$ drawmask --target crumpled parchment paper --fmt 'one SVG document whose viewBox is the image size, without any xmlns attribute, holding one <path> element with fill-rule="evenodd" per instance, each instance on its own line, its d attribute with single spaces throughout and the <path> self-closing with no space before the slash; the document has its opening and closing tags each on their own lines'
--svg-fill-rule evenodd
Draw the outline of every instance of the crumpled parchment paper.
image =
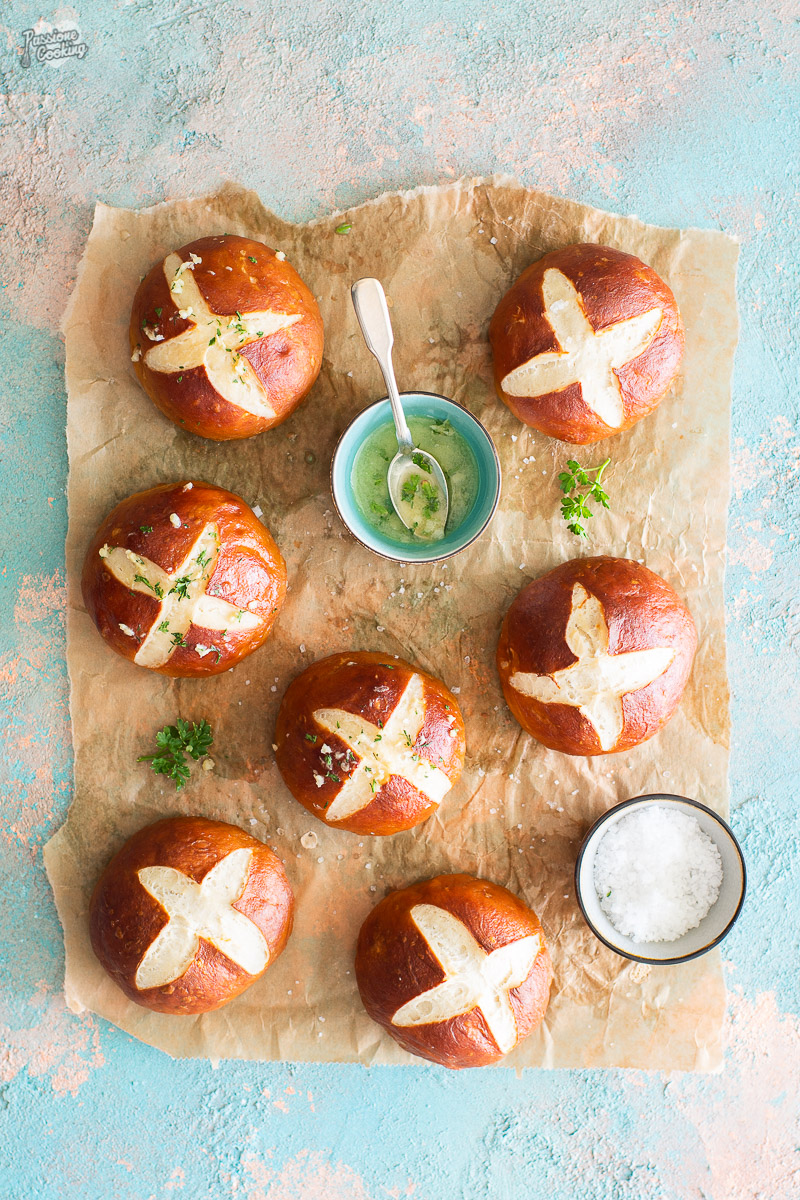
<svg viewBox="0 0 800 1200">
<path fill-rule="evenodd" d="M 545 1024 L 504 1061 L 511 1066 L 716 1069 L 721 1061 L 725 990 L 717 951 L 679 968 L 631 965 L 596 942 L 579 915 L 571 874 L 582 835 L 595 817 L 619 799 L 658 790 L 693 796 L 726 815 L 729 717 L 725 659 L 723 576 L 729 465 L 730 380 L 737 329 L 735 295 L 736 243 L 719 232 L 654 228 L 495 178 L 382 196 L 347 212 L 296 227 L 266 211 L 255 194 L 229 184 L 211 196 L 131 212 L 99 204 L 65 325 L 69 406 L 68 658 L 75 751 L 75 796 L 67 821 L 44 851 L 66 941 L 66 997 L 73 1011 L 89 1009 L 171 1055 L 376 1063 L 413 1061 L 365 1016 L 351 969 L 357 931 L 366 913 L 388 890 L 439 872 L 468 871 L 507 885 L 537 910 L 555 962 L 555 983 Z M 609 453 L 611 512 L 595 518 L 588 545 L 568 534 L 559 515 L 558 472 L 575 451 L 519 424 L 494 396 L 486 328 L 498 298 L 523 269 L 547 251 L 580 239 L 607 243 L 637 254 L 671 283 L 688 335 L 681 379 L 654 416 L 580 455 L 598 463 Z M 298 901 L 295 931 L 284 954 L 254 986 L 227 1007 L 200 1017 L 168 1017 L 132 1005 L 103 972 L 89 948 L 86 909 L 93 885 L 106 860 L 134 830 L 159 817 L 183 811 L 232 821 L 271 844 L 285 862 Z M 124 661 L 107 649 L 83 609 L 78 582 L 85 547 L 103 515 L 128 493 L 189 475 L 215 482 L 259 506 L 287 561 L 291 592 L 268 644 L 231 673 L 204 681 L 166 679 Z M 505 708 L 493 662 L 498 629 L 508 604 L 524 583 L 571 556 L 602 552 L 643 560 L 683 595 L 699 627 L 699 651 L 680 711 L 660 735 L 628 754 L 580 760 L 548 751 L 522 731 Z M 195 237 L 220 232 L 247 234 L 283 250 L 319 299 L 327 345 L 320 380 L 301 408 L 283 426 L 252 440 L 218 445 L 181 432 L 158 412 L 135 381 L 127 341 L 128 310 L 139 279 L 162 255 Z M 277 771 L 271 748 L 276 710 L 286 685 L 306 664 L 328 653 L 354 647 L 407 656 L 457 690 L 466 720 L 469 757 L 463 777 L 430 821 L 394 838 L 362 838 L 318 824 L 291 798 Z M 382 382 L 358 330 L 348 293 L 351 282 L 364 274 L 383 280 L 396 324 L 395 363 L 400 386 L 452 395 L 482 419 L 496 440 L 503 467 L 503 498 L 490 530 L 463 554 L 440 565 L 402 567 L 374 557 L 350 538 L 333 511 L 328 465 L 338 435 L 361 406 L 383 394 Z M 213 723 L 215 771 L 196 773 L 181 794 L 135 759 L 150 749 L 156 729 L 180 715 Z"/>
</svg>

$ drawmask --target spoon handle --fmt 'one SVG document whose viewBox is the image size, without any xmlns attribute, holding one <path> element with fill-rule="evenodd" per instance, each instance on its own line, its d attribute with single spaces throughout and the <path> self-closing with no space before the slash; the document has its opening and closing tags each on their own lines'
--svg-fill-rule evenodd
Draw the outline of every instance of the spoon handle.
<svg viewBox="0 0 800 1200">
<path fill-rule="evenodd" d="M 395 378 L 392 360 L 393 334 L 385 293 L 379 280 L 372 278 L 363 278 L 352 284 L 351 293 L 357 318 L 367 346 L 378 362 L 386 385 L 395 423 L 399 449 L 413 449 L 412 437 L 404 414 Z"/>
</svg>

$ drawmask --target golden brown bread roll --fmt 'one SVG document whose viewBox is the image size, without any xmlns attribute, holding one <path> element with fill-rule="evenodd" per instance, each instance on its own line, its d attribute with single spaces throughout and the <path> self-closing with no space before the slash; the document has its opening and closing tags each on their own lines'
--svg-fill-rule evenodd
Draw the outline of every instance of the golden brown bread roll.
<svg viewBox="0 0 800 1200">
<path fill-rule="evenodd" d="M 462 772 L 465 748 L 464 722 L 454 695 L 438 680 L 399 659 L 377 653 L 351 652 L 334 654 L 308 667 L 287 689 L 278 715 L 275 738 L 277 763 L 289 790 L 306 809 L 330 826 L 358 833 L 389 835 L 414 826 L 431 815 Z"/>
<path fill-rule="evenodd" d="M 568 561 L 525 587 L 512 602 L 501 629 L 496 660 L 507 703 L 522 727 L 549 748 L 577 756 L 625 751 L 655 735 L 671 717 L 679 704 L 690 671 L 698 639 L 691 615 L 669 584 L 640 563 L 604 556 Z"/>
<path fill-rule="evenodd" d="M 284 421 L 308 393 L 321 370 L 324 329 L 315 299 L 294 269 L 280 255 L 259 241 L 232 235 L 201 238 L 170 254 L 147 274 L 135 294 L 130 323 L 131 356 L 138 379 L 155 404 L 179 427 L 217 441 L 253 436 Z"/>
<path fill-rule="evenodd" d="M 539 1025 L 547 1007 L 553 970 L 538 917 L 515 896 L 499 885 L 464 874 L 443 875 L 390 894 L 369 914 L 359 934 L 355 964 L 358 987 L 367 1013 L 409 1052 L 450 1068 L 481 1066 L 498 1061 Z"/>
<path fill-rule="evenodd" d="M 656 408 L 679 372 L 684 346 L 683 324 L 671 289 L 654 271 L 635 256 L 606 246 L 578 243 L 550 253 L 528 268 L 501 299 L 490 323 L 489 334 L 494 360 L 495 383 L 499 396 L 521 421 L 555 438 L 576 444 L 590 444 L 627 428 Z"/>
<path fill-rule="evenodd" d="M 196 1014 L 219 1008 L 250 986 L 282 952 L 292 927 L 293 897 L 282 863 L 268 847 L 234 826 L 198 817 L 173 817 L 148 826 L 130 838 L 108 864 L 94 889 L 89 910 L 91 944 L 102 966 L 131 1000 L 154 1011 L 176 1014 Z"/>
<path fill-rule="evenodd" d="M 199 480 L 160 486 L 131 496 L 119 504 L 101 524 L 87 551 L 82 574 L 82 591 L 86 609 L 106 642 L 119 654 L 140 665 L 170 676 L 205 676 L 223 672 L 257 649 L 266 640 L 286 595 L 285 563 L 269 532 L 240 497 Z"/>
</svg>

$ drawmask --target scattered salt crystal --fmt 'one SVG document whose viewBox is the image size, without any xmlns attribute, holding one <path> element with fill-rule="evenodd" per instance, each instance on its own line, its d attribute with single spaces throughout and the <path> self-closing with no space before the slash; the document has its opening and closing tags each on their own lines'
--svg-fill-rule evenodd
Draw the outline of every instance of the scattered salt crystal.
<svg viewBox="0 0 800 1200">
<path fill-rule="evenodd" d="M 703 830 L 695 817 L 663 805 L 654 805 L 622 817 L 609 828 L 599 842 L 594 863 L 594 884 L 601 907 L 617 931 L 637 942 L 672 942 L 698 926 L 716 902 L 722 882 L 722 863 L 718 847 Z"/>
<path fill-rule="evenodd" d="M 119 623 L 119 627 L 122 632 L 127 636 L 134 637 L 135 635 L 134 630 L 128 625 L 123 623 Z"/>
<path fill-rule="evenodd" d="M 316 847 L 318 843 L 318 838 L 316 833 L 312 831 L 309 831 L 301 837 L 300 841 L 302 846 L 307 849 L 312 849 Z"/>
<path fill-rule="evenodd" d="M 176 528 L 180 528 L 181 524 L 181 520 L 177 513 L 172 512 L 169 518 L 171 524 Z"/>
<path fill-rule="evenodd" d="M 263 515 L 263 511 L 260 505 L 256 504 L 253 508 L 253 512 L 256 517 L 261 518 Z"/>
</svg>

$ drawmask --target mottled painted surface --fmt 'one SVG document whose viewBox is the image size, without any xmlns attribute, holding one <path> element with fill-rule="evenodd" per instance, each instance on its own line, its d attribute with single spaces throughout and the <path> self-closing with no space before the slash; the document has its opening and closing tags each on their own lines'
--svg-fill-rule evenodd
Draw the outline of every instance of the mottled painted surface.
<svg viewBox="0 0 800 1200">
<path fill-rule="evenodd" d="M 800 605 L 796 583 L 800 469 L 798 379 L 800 24 L 791 0 L 750 5 L 711 0 L 693 4 L 601 0 L 591 6 L 500 0 L 488 7 L 457 0 L 396 5 L 182 0 L 99 0 L 59 14 L 80 28 L 89 53 L 56 65 L 20 66 L 21 31 L 58 10 L 9 0 L 2 4 L 0 187 L 2 191 L 2 459 L 5 509 L 0 542 L 3 818 L 0 890 L 0 1194 L 10 1200 L 238 1196 L 251 1200 L 508 1199 L 547 1194 L 558 1200 L 791 1200 L 800 1195 L 800 1017 L 797 820 Z M 742 238 L 740 285 L 742 333 L 735 378 L 734 473 L 727 594 L 734 715 L 732 818 L 748 857 L 752 887 L 745 915 L 724 947 L 731 990 L 730 1047 L 722 1075 L 672 1078 L 611 1072 L 450 1075 L 427 1067 L 383 1070 L 173 1062 L 98 1021 L 70 1017 L 61 1002 L 62 942 L 39 852 L 70 802 L 70 757 L 62 616 L 66 462 L 60 319 L 97 198 L 126 205 L 150 203 L 237 178 L 288 219 L 305 219 L 389 189 L 496 170 L 587 202 L 659 223 L 723 228 Z"/>
</svg>

